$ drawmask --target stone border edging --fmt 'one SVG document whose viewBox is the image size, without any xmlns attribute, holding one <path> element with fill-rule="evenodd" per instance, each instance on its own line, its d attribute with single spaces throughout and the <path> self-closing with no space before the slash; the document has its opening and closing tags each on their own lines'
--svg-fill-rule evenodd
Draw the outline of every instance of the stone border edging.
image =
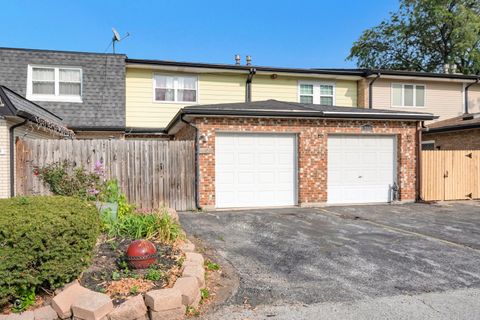
<svg viewBox="0 0 480 320">
<path fill-rule="evenodd" d="M 76 280 L 66 285 L 62 289 L 52 300 L 51 305 L 18 314 L 0 315 L 0 320 L 53 320 L 62 319 L 85 320 L 161 320 L 165 319 L 178 320 L 184 320 L 187 307 L 198 308 L 201 298 L 200 289 L 205 288 L 205 276 L 204 259 L 202 255 L 195 252 L 195 245 L 187 239 L 179 248 L 186 257 L 181 269 L 182 275 L 176 281 L 172 288 L 159 289 L 146 292 L 144 297 L 140 294 L 127 300 L 115 308 L 111 299 L 108 295 L 90 290 L 84 287 Z M 169 208 L 169 214 L 173 217 L 178 216 L 175 210 Z"/>
</svg>

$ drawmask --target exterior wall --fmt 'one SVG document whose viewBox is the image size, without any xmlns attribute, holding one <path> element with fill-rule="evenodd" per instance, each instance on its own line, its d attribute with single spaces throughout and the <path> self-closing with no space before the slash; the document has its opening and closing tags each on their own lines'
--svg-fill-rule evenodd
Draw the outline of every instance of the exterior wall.
<svg viewBox="0 0 480 320">
<path fill-rule="evenodd" d="M 196 135 L 196 131 L 194 127 L 189 125 L 186 125 L 176 133 L 174 137 L 175 140 L 195 140 Z"/>
<path fill-rule="evenodd" d="M 0 120 L 0 198 L 8 198 L 10 195 L 10 155 L 9 132 L 9 128 L 16 123 L 4 120 Z M 53 139 L 57 137 L 45 131 L 37 129 L 33 124 L 28 123 L 24 126 L 18 127 L 15 131 L 15 140 L 18 138 L 47 139 Z"/>
<path fill-rule="evenodd" d="M 155 73 L 170 74 L 167 72 L 144 69 L 127 68 L 126 77 L 126 127 L 139 127 L 158 128 L 165 127 L 180 109 L 191 104 L 154 102 L 153 89 L 153 77 Z M 298 80 L 304 80 L 333 82 L 336 86 L 335 95 L 335 105 L 352 107 L 357 105 L 357 81 L 331 80 L 326 80 L 307 78 L 286 77 L 280 75 L 275 79 L 265 75 L 255 75 L 252 82 L 252 101 L 257 101 L 273 99 L 283 101 L 298 102 Z M 211 104 L 245 102 L 245 88 L 246 74 L 231 75 L 219 74 L 198 74 L 198 104 Z"/>
<path fill-rule="evenodd" d="M 480 113 L 480 84 L 476 84 L 478 85 L 473 85 L 468 89 L 468 93 L 469 99 L 468 98 L 469 104 L 469 113 Z"/>
<path fill-rule="evenodd" d="M 369 80 L 365 79 L 364 79 L 357 81 L 357 103 L 358 107 L 364 108 L 368 108 L 369 106 Z"/>
<path fill-rule="evenodd" d="M 373 107 L 380 109 L 391 109 L 401 111 L 423 112 L 432 113 L 440 117 L 435 121 L 443 120 L 461 115 L 464 111 L 463 100 L 463 83 L 443 82 L 421 81 L 404 81 L 380 78 L 373 84 Z M 392 83 L 405 83 L 422 84 L 426 86 L 426 90 L 425 107 L 392 107 L 392 91 L 391 87 Z"/>
<path fill-rule="evenodd" d="M 337 133 L 354 134 L 361 134 L 360 126 L 367 123 L 373 125 L 373 134 L 397 135 L 398 181 L 400 189 L 400 197 L 402 201 L 416 200 L 416 169 L 417 131 L 416 122 L 354 121 L 283 119 L 235 118 L 199 118 L 194 121 L 201 134 L 209 137 L 204 141 L 200 142 L 200 150 L 209 150 L 207 154 L 200 152 L 199 157 L 199 199 L 201 207 L 215 207 L 215 131 L 242 132 L 275 132 L 296 133 L 298 137 L 298 198 L 301 205 L 312 205 L 327 202 L 327 147 L 328 135 Z"/>
<path fill-rule="evenodd" d="M 80 140 L 85 139 L 123 139 L 125 138 L 125 134 L 123 132 L 107 131 L 76 131 L 74 139 Z"/>
<path fill-rule="evenodd" d="M 435 140 L 435 147 L 441 150 L 480 150 L 480 129 L 473 129 L 469 130 L 455 131 L 450 132 L 440 133 L 422 133 L 422 141 L 428 141 Z"/>
<path fill-rule="evenodd" d="M 36 102 L 62 118 L 69 127 L 83 126 L 88 127 L 98 126 L 105 127 L 125 127 L 125 56 L 121 55 L 86 53 L 20 49 L 0 49 L 0 83 L 26 98 L 28 65 L 66 66 L 82 68 L 82 103 L 40 101 Z"/>
</svg>

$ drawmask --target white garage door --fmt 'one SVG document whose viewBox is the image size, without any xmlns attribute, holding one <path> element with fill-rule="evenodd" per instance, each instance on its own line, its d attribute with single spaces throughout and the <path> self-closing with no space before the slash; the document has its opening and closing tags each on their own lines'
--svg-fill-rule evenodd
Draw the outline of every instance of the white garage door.
<svg viewBox="0 0 480 320">
<path fill-rule="evenodd" d="M 296 135 L 284 134 L 261 134 L 227 133 L 216 133 L 215 167 L 216 208 L 243 207 L 289 206 L 296 204 Z"/>
<path fill-rule="evenodd" d="M 391 201 L 391 189 L 396 179 L 396 141 L 394 136 L 383 136 L 333 135 L 328 137 L 328 203 L 336 204 L 355 203 L 364 203 L 387 202 Z"/>
</svg>

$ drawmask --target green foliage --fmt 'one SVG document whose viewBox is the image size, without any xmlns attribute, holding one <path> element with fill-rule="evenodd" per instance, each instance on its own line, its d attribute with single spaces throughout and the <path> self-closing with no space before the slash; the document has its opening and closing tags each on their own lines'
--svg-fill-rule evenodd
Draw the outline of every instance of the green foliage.
<svg viewBox="0 0 480 320">
<path fill-rule="evenodd" d="M 210 261 L 206 261 L 205 264 L 205 265 L 207 268 L 207 270 L 211 271 L 215 271 L 220 269 L 220 266 L 216 263 L 214 263 Z"/>
<path fill-rule="evenodd" d="M 15 301 L 13 305 L 12 311 L 18 313 L 22 312 L 26 310 L 31 306 L 34 305 L 36 300 L 35 289 L 36 288 L 32 287 L 31 288 L 19 290 L 18 294 L 19 298 L 15 300 Z"/>
<path fill-rule="evenodd" d="M 457 65 L 459 73 L 468 74 L 476 74 L 480 72 L 480 2 L 476 0 L 401 0 L 399 10 L 391 14 L 390 19 L 382 22 L 377 26 L 363 32 L 360 38 L 355 42 L 347 59 L 356 60 L 359 67 L 366 68 L 379 68 L 436 72 L 442 72 L 445 64 Z"/>
<path fill-rule="evenodd" d="M 150 268 L 146 274 L 145 273 L 144 279 L 152 281 L 158 281 L 163 278 L 164 275 L 163 274 L 161 271 L 156 269 Z"/>
<path fill-rule="evenodd" d="M 165 212 L 156 212 L 145 214 L 140 214 L 132 212 L 119 215 L 117 219 L 112 219 L 110 214 L 102 214 L 103 227 L 105 232 L 110 236 L 115 237 L 124 237 L 134 239 L 144 239 L 157 240 L 169 243 L 173 242 L 180 236 L 181 232 L 180 226 Z"/>
<path fill-rule="evenodd" d="M 41 168 L 35 168 L 34 172 L 38 173 L 38 176 L 54 195 L 73 196 L 89 200 L 94 200 L 99 192 L 102 183 L 100 175 L 96 172 L 88 172 L 82 167 L 76 167 L 70 162 L 65 160 L 65 161 L 56 162 Z"/>
<path fill-rule="evenodd" d="M 57 196 L 25 197 L 5 199 L 0 200 L 0 265 L 0 305 L 19 298 L 24 307 L 31 302 L 32 296 L 40 286 L 51 290 L 75 279 L 90 262 L 93 248 L 99 233 L 99 221 L 97 209 L 91 204 L 77 198 Z M 20 304 L 19 309 L 24 308 Z"/>
<path fill-rule="evenodd" d="M 138 286 L 135 285 L 130 288 L 130 293 L 134 295 L 136 295 L 138 292 Z"/>
<path fill-rule="evenodd" d="M 209 298 L 210 294 L 208 288 L 204 288 L 200 290 L 201 295 L 201 299 L 204 300 Z"/>
<path fill-rule="evenodd" d="M 197 309 L 191 306 L 187 306 L 186 311 L 186 315 L 188 316 L 199 317 L 200 315 L 200 311 Z"/>
</svg>

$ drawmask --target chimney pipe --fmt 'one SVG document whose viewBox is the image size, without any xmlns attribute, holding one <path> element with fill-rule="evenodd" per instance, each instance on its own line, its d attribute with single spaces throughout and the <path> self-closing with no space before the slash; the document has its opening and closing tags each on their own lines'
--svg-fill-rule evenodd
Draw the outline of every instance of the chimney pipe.
<svg viewBox="0 0 480 320">
<path fill-rule="evenodd" d="M 235 65 L 240 65 L 241 63 L 241 58 L 239 54 L 236 54 L 235 57 Z"/>
<path fill-rule="evenodd" d="M 251 66 L 252 60 L 251 56 L 249 55 L 247 55 L 246 58 L 246 64 L 247 66 Z"/>
<path fill-rule="evenodd" d="M 450 64 L 446 63 L 443 65 L 443 72 L 446 74 L 448 74 L 450 70 Z"/>
</svg>

